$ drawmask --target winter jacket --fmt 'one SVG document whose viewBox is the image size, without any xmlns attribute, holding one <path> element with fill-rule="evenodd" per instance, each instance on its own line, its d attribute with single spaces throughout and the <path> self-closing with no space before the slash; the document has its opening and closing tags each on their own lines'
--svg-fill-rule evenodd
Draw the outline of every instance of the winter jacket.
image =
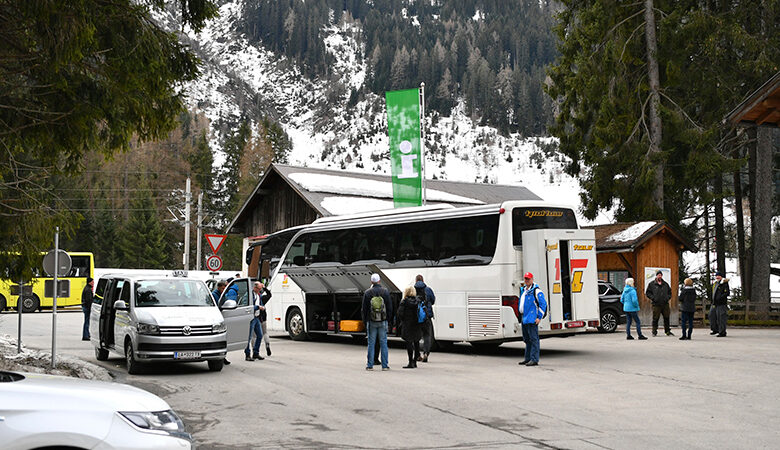
<svg viewBox="0 0 780 450">
<path fill-rule="evenodd" d="M 272 296 L 271 292 L 267 287 L 263 287 L 263 288 L 259 297 L 259 305 L 265 307 L 265 306 Z M 267 311 L 264 309 L 260 311 L 258 307 L 259 313 L 255 315 L 258 316 L 261 322 L 267 322 Z M 257 298 L 257 295 L 253 292 L 253 296 Z"/>
<path fill-rule="evenodd" d="M 621 295 L 620 301 L 623 305 L 623 312 L 636 312 L 640 310 L 640 307 L 638 302 L 638 298 L 636 293 L 636 289 L 632 286 L 626 285 Z"/>
<path fill-rule="evenodd" d="M 84 288 L 82 292 L 81 301 L 82 307 L 91 308 L 93 301 L 93 293 L 92 288 L 88 283 Z"/>
<path fill-rule="evenodd" d="M 694 286 L 683 286 L 680 293 L 679 298 L 680 311 L 693 313 L 696 309 L 695 303 L 696 301 L 696 292 Z"/>
<path fill-rule="evenodd" d="M 717 306 L 722 305 L 726 305 L 730 294 L 730 291 L 728 283 L 729 279 L 723 277 L 720 282 L 716 282 L 714 286 L 713 295 L 713 304 Z"/>
<path fill-rule="evenodd" d="M 524 285 L 520 289 L 520 299 L 519 303 L 522 315 L 522 324 L 533 324 L 537 318 L 541 320 L 547 310 L 547 304 L 542 290 L 535 283 L 528 290 Z"/>
<path fill-rule="evenodd" d="M 653 306 L 662 306 L 667 305 L 672 296 L 672 293 L 670 285 L 662 279 L 660 284 L 654 279 L 647 287 L 645 294 L 652 302 Z"/>
<path fill-rule="evenodd" d="M 398 309 L 398 320 L 401 326 L 401 336 L 404 341 L 408 342 L 419 341 L 422 337 L 422 324 L 418 322 L 418 306 L 420 301 L 423 301 L 418 297 L 405 297 L 400 303 Z"/>
<path fill-rule="evenodd" d="M 417 281 L 414 286 L 417 292 L 417 296 L 424 300 L 426 309 L 428 312 L 428 318 L 432 319 L 434 316 L 433 310 L 433 306 L 435 303 L 435 295 L 432 289 L 426 285 L 423 281 Z"/>
<path fill-rule="evenodd" d="M 371 304 L 371 299 L 375 296 L 379 296 L 383 298 L 387 315 L 387 320 L 392 323 L 393 313 L 392 303 L 390 299 L 389 291 L 378 283 L 366 290 L 363 297 L 361 314 L 362 312 L 362 318 L 364 322 L 368 322 L 370 318 Z"/>
</svg>

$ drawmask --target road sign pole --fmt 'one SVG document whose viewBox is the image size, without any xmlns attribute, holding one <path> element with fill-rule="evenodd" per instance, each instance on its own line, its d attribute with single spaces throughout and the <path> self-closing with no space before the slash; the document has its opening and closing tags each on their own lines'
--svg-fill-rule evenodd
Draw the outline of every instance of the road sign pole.
<svg viewBox="0 0 780 450">
<path fill-rule="evenodd" d="M 201 250 L 202 246 L 202 225 L 203 217 L 202 210 L 203 192 L 200 192 L 198 196 L 197 226 L 197 234 L 196 257 L 196 270 L 201 270 L 201 260 L 202 254 Z"/>
<path fill-rule="evenodd" d="M 24 284 L 22 279 L 20 279 L 19 284 L 19 290 L 20 288 L 19 296 L 17 304 L 18 316 L 18 330 L 17 349 L 17 353 L 21 353 L 22 349 L 22 318 L 23 300 Z"/>
<path fill-rule="evenodd" d="M 59 258 L 59 227 L 56 227 L 55 236 L 55 248 L 54 265 L 55 269 L 54 274 L 53 299 L 52 322 L 52 358 L 51 362 L 52 368 L 56 368 L 56 344 L 57 304 L 58 286 Z"/>
</svg>

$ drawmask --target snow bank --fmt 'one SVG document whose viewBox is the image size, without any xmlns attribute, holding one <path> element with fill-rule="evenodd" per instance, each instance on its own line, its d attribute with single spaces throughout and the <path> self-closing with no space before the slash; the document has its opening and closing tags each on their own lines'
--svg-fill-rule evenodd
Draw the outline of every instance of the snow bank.
<svg viewBox="0 0 780 450">
<path fill-rule="evenodd" d="M 57 355 L 57 365 L 56 369 L 51 369 L 51 353 L 22 347 L 22 352 L 17 354 L 17 341 L 9 335 L 0 335 L 0 370 L 68 376 L 86 379 L 104 381 L 112 381 L 113 379 L 109 371 L 101 367 L 74 357 L 63 355 Z"/>
<path fill-rule="evenodd" d="M 392 200 L 382 200 L 373 198 L 359 197 L 327 197 L 319 204 L 333 215 L 344 215 L 355 214 L 370 211 L 377 211 L 391 209 L 395 208 Z"/>
</svg>

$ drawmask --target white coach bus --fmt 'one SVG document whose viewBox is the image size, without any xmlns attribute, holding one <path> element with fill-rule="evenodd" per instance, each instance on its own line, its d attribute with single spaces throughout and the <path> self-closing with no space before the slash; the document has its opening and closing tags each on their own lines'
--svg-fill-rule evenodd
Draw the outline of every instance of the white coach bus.
<svg viewBox="0 0 780 450">
<path fill-rule="evenodd" d="M 476 346 L 494 346 L 506 341 L 521 340 L 522 334 L 517 310 L 519 289 L 525 272 L 531 272 L 548 299 L 549 313 L 540 323 L 541 336 L 570 335 L 599 325 L 599 312 L 594 231 L 579 229 L 573 210 L 538 201 L 507 201 L 501 204 L 458 208 L 447 206 L 409 208 L 319 219 L 312 224 L 284 230 L 264 237 L 250 249 L 249 258 L 257 251 L 258 273 L 249 276 L 266 280 L 273 296 L 268 305 L 268 327 L 272 330 L 287 331 L 294 340 L 301 340 L 314 333 L 364 335 L 361 319 L 362 292 L 370 287 L 370 273 L 378 273 L 397 307 L 403 288 L 414 283 L 415 276 L 420 273 L 435 293 L 434 338 L 439 345 L 466 340 Z M 238 279 L 240 293 L 250 290 L 249 279 Z"/>
</svg>

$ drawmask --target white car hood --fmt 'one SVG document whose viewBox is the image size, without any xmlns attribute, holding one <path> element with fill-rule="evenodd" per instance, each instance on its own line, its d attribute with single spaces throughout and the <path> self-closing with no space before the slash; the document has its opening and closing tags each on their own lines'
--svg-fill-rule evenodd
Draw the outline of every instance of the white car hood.
<svg viewBox="0 0 780 450">
<path fill-rule="evenodd" d="M 0 410 L 26 409 L 41 410 L 65 410 L 76 411 L 80 410 L 131 411 L 163 411 L 171 409 L 165 401 L 155 395 L 141 389 L 124 384 L 29 373 L 21 373 L 25 378 L 24 380 L 0 383 Z"/>
<path fill-rule="evenodd" d="M 217 307 L 145 307 L 141 308 L 135 308 L 135 313 L 138 321 L 142 323 L 155 324 L 159 326 L 209 325 L 211 325 L 223 322 L 223 317 Z"/>
</svg>

